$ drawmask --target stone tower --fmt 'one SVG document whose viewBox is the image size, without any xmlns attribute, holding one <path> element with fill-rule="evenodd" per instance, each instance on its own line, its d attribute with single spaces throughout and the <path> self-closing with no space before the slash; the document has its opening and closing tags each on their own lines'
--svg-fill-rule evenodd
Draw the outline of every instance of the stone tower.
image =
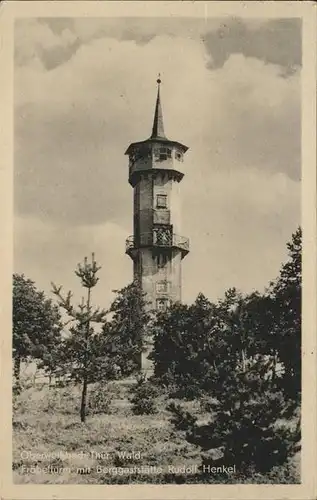
<svg viewBox="0 0 317 500">
<path fill-rule="evenodd" d="M 160 93 L 161 81 L 159 77 L 157 81 L 158 86 L 152 133 L 150 138 L 143 141 L 130 144 L 125 154 L 129 155 L 129 181 L 134 191 L 134 214 L 133 228 L 134 234 L 126 240 L 126 253 L 133 259 L 134 277 L 139 278 L 150 309 L 165 310 L 172 302 L 181 301 L 181 275 L 182 259 L 189 253 L 189 239 L 181 235 L 180 182 L 184 176 L 183 169 L 183 159 L 188 147 L 179 142 L 167 139 L 164 130 Z M 147 364 L 145 356 L 142 360 L 142 369 Z"/>
</svg>

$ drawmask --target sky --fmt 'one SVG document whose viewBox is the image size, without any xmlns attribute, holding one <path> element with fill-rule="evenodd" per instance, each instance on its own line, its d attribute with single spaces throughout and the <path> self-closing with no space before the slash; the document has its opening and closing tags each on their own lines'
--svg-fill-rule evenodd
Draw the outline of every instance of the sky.
<svg viewBox="0 0 317 500">
<path fill-rule="evenodd" d="M 181 183 L 182 199 L 182 234 L 190 238 L 191 252 L 183 261 L 183 301 L 192 302 L 200 291 L 213 301 L 221 298 L 227 288 L 234 286 L 245 293 L 264 289 L 278 274 L 281 264 L 287 257 L 286 243 L 300 223 L 301 131 L 300 77 L 301 73 L 301 25 L 299 19 L 169 18 L 36 18 L 16 20 L 15 28 L 14 250 L 14 270 L 32 279 L 39 288 L 50 294 L 52 281 L 74 291 L 79 300 L 81 296 L 79 282 L 74 273 L 77 264 L 93 251 L 101 267 L 100 279 L 93 296 L 95 303 L 107 308 L 114 297 L 113 290 L 122 288 L 132 280 L 132 262 L 125 253 L 125 240 L 132 232 L 132 189 L 128 182 L 128 160 L 124 153 L 130 143 L 148 138 L 151 133 L 156 95 L 156 78 L 161 73 L 161 95 L 166 136 L 189 146 L 185 159 L 185 176 Z"/>
</svg>

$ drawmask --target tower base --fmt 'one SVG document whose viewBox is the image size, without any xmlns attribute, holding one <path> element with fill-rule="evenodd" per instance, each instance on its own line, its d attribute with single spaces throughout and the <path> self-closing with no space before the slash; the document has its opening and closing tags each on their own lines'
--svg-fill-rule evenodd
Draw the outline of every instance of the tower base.
<svg viewBox="0 0 317 500">
<path fill-rule="evenodd" d="M 149 376 L 153 374 L 154 372 L 154 364 L 152 360 L 149 357 L 153 349 L 153 342 L 151 338 L 148 338 L 146 341 L 145 350 L 141 353 L 140 360 L 140 372 L 143 373 L 147 374 Z"/>
<path fill-rule="evenodd" d="M 147 352 L 142 353 L 141 358 L 141 371 L 142 373 L 146 373 L 148 375 L 152 375 L 154 372 L 154 364 L 152 360 L 148 359 L 148 357 L 151 351 Z"/>
</svg>

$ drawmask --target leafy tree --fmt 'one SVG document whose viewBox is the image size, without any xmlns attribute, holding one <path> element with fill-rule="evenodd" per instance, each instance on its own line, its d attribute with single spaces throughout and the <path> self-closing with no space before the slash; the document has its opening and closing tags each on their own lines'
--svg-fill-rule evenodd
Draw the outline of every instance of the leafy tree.
<svg viewBox="0 0 317 500">
<path fill-rule="evenodd" d="M 271 283 L 264 295 L 253 294 L 252 299 L 247 303 L 248 314 L 250 318 L 249 328 L 253 336 L 254 351 L 268 356 L 273 360 L 272 370 L 275 377 L 279 368 L 280 373 L 278 378 L 285 395 L 299 401 L 301 390 L 301 229 L 299 228 L 292 236 L 292 240 L 287 244 L 288 252 L 288 261 L 282 265 L 280 273 L 276 280 Z"/>
<path fill-rule="evenodd" d="M 93 308 L 91 304 L 91 291 L 97 284 L 99 279 L 96 275 L 100 269 L 96 262 L 92 253 L 92 261 L 90 265 L 85 257 L 83 264 L 79 264 L 75 274 L 79 277 L 81 284 L 87 291 L 86 301 L 83 297 L 80 305 L 76 308 L 71 304 L 72 295 L 69 291 L 65 298 L 61 292 L 62 288 L 52 284 L 53 288 L 53 293 L 57 296 L 59 306 L 63 308 L 70 318 L 70 322 L 74 322 L 69 335 L 64 341 L 63 347 L 64 371 L 69 374 L 72 380 L 82 383 L 82 393 L 80 411 L 81 422 L 85 422 L 86 416 L 87 397 L 88 385 L 96 379 L 96 369 L 102 353 L 98 352 L 96 348 L 98 344 L 98 335 L 94 330 L 91 323 L 100 323 L 104 322 L 107 312 L 103 309 Z"/>
<path fill-rule="evenodd" d="M 51 300 L 45 297 L 44 292 L 37 290 L 34 282 L 26 277 L 22 274 L 13 274 L 13 348 L 14 374 L 16 382 L 16 386 L 20 387 L 20 367 L 22 361 L 33 360 L 43 364 L 53 350 L 59 346 L 61 342 L 61 317 L 58 308 L 53 304 Z"/>
<path fill-rule="evenodd" d="M 151 355 L 155 362 L 155 375 L 168 385 L 174 385 L 178 387 L 177 395 L 195 398 L 199 393 L 212 390 L 218 365 L 225 358 L 232 357 L 236 364 L 245 365 L 250 357 L 254 356 L 257 351 L 260 341 L 259 336 L 254 335 L 253 328 L 256 306 L 261 300 L 259 293 L 244 297 L 234 288 L 227 291 L 224 299 L 215 304 L 210 303 L 203 294 L 199 294 L 194 304 L 190 306 L 176 304 L 167 311 L 159 315 L 154 327 L 154 351 Z"/>
<path fill-rule="evenodd" d="M 104 324 L 103 331 L 104 337 L 100 337 L 103 344 L 103 350 L 112 361 L 112 365 L 116 365 L 119 369 L 121 376 L 128 376 L 133 373 L 139 371 L 141 367 L 141 355 L 147 348 L 151 330 L 151 314 L 147 310 L 146 305 L 145 294 L 142 289 L 138 280 L 134 280 L 132 283 L 120 290 L 114 290 L 117 295 L 109 310 L 112 315 L 111 321 Z"/>
<path fill-rule="evenodd" d="M 215 360 L 214 351 L 214 339 L 213 335 L 215 326 L 212 304 L 200 293 L 195 302 L 192 306 L 177 303 L 172 305 L 167 311 L 158 314 L 153 327 L 154 346 L 151 357 L 154 362 L 154 376 L 171 387 L 175 385 L 178 391 L 185 389 L 185 397 L 192 398 L 196 396 L 198 388 L 202 381 L 206 382 L 209 377 L 211 369 Z"/>
<path fill-rule="evenodd" d="M 259 299 L 259 295 L 255 293 L 248 296 L 244 296 L 233 287 L 225 292 L 225 298 L 219 301 L 216 307 L 216 313 L 218 320 L 218 326 L 222 340 L 222 344 L 225 351 L 221 357 L 225 356 L 233 358 L 233 362 L 245 369 L 249 359 L 257 352 L 257 341 L 253 330 L 254 322 L 253 305 Z"/>
<path fill-rule="evenodd" d="M 50 389 L 53 376 L 57 380 L 64 376 L 64 360 L 63 362 L 64 355 L 64 339 L 62 338 L 60 343 L 57 343 L 51 346 L 50 349 L 45 351 L 41 359 L 38 363 L 38 368 L 44 370 L 49 379 L 49 387 Z"/>
</svg>

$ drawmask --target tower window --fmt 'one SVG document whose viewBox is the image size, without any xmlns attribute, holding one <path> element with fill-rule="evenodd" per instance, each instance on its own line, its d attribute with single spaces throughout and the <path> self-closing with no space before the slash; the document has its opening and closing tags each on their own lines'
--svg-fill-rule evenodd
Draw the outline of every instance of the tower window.
<svg viewBox="0 0 317 500">
<path fill-rule="evenodd" d="M 172 149 L 166 147 L 162 147 L 156 150 L 155 151 L 155 158 L 160 161 L 163 161 L 169 159 L 167 158 L 172 158 Z"/>
<path fill-rule="evenodd" d="M 152 157 L 152 150 L 149 148 L 145 148 L 145 147 L 141 150 L 141 154 L 143 158 L 148 158 Z"/>
<path fill-rule="evenodd" d="M 165 160 L 172 157 L 172 150 L 169 148 L 162 147 L 161 149 L 160 147 L 160 160 Z"/>
<path fill-rule="evenodd" d="M 156 292 L 159 293 L 168 293 L 168 282 L 166 281 L 156 282 Z"/>
<path fill-rule="evenodd" d="M 156 198 L 156 206 L 157 208 L 161 208 L 166 209 L 167 207 L 167 195 L 159 194 L 158 194 Z"/>
<path fill-rule="evenodd" d="M 129 157 L 129 165 L 132 166 L 138 161 L 143 160 L 147 158 L 151 158 L 152 156 L 152 150 L 149 148 L 144 148 L 146 147 L 139 149 L 135 148 Z"/>
<path fill-rule="evenodd" d="M 165 254 L 159 254 L 157 257 L 157 263 L 158 269 L 164 269 L 167 263 L 167 255 Z"/>
<path fill-rule="evenodd" d="M 167 299 L 157 299 L 156 303 L 156 307 L 159 312 L 161 312 L 166 311 L 166 310 L 169 305 L 169 300 Z"/>
<path fill-rule="evenodd" d="M 134 164 L 135 162 L 135 156 L 133 152 L 131 155 L 130 153 L 129 160 L 129 165 L 131 168 Z"/>
<path fill-rule="evenodd" d="M 179 161 L 183 161 L 183 157 L 182 153 L 181 153 L 177 151 L 175 153 L 175 158 Z"/>
</svg>

